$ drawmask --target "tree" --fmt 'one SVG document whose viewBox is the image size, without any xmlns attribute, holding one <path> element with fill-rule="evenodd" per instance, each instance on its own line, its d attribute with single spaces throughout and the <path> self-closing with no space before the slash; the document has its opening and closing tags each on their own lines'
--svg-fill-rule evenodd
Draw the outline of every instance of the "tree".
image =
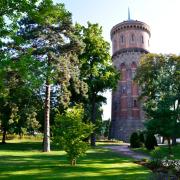
<svg viewBox="0 0 180 180">
<path fill-rule="evenodd" d="M 153 150 L 156 145 L 157 147 L 157 141 L 154 135 L 155 134 L 150 133 L 152 132 L 147 132 L 147 133 L 145 141 L 145 147 L 149 150 Z"/>
<path fill-rule="evenodd" d="M 36 63 L 33 63 L 31 58 L 28 53 L 26 54 L 19 53 L 17 50 L 19 45 L 21 41 L 17 35 L 17 20 L 21 17 L 23 13 L 31 14 L 34 9 L 35 3 L 39 0 L 25 0 L 17 1 L 13 0 L 9 1 L 8 0 L 4 0 L 0 2 L 0 63 L 0 105 L 0 121 L 1 127 L 3 134 L 2 143 L 5 143 L 6 137 L 6 133 L 9 131 L 13 132 L 20 131 L 23 122 L 24 124 L 24 120 L 22 121 L 22 112 L 26 110 L 28 105 L 31 103 L 30 99 L 37 89 L 34 87 L 38 87 L 30 80 L 33 80 L 35 76 L 38 77 L 38 73 L 32 73 L 31 68 L 36 69 Z"/>
<path fill-rule="evenodd" d="M 102 28 L 101 26 L 100 28 L 98 24 L 92 24 L 88 22 L 88 27 L 77 25 L 77 27 L 79 30 L 79 35 L 82 39 L 85 44 L 85 48 L 83 52 L 79 57 L 82 65 L 81 66 L 81 79 L 88 84 L 88 100 L 87 98 L 85 104 L 89 104 L 87 108 L 90 115 L 90 119 L 93 124 L 96 124 L 97 114 L 97 109 L 106 101 L 105 97 L 103 97 L 102 93 L 106 91 L 107 89 L 111 89 L 115 87 L 117 84 L 117 80 L 119 79 L 119 75 L 116 71 L 112 65 L 112 64 L 109 52 L 109 43 L 105 41 L 103 37 L 102 36 Z M 91 145 L 95 147 L 95 131 L 94 131 L 91 136 Z"/>
<path fill-rule="evenodd" d="M 17 61 L 12 60 L 8 55 L 7 58 L 0 59 L 0 96 L 0 115 L 1 127 L 3 135 L 2 143 L 5 143 L 6 132 L 11 132 L 20 134 L 22 133 L 21 128 L 25 125 L 26 121 L 23 115 L 27 113 L 29 108 L 33 107 L 37 108 L 40 101 L 36 95 L 39 87 L 39 83 L 37 79 L 38 71 L 36 73 L 32 72 L 32 69 L 36 69 L 38 65 L 30 56 L 26 55 L 19 57 L 19 60 Z M 36 81 L 33 80 L 36 79 Z"/>
<path fill-rule="evenodd" d="M 56 4 L 55 6 L 51 0 L 44 0 L 36 7 L 36 11 L 31 15 L 22 19 L 20 22 L 20 29 L 19 33 L 26 41 L 23 47 L 27 47 L 26 51 L 30 50 L 33 56 L 38 60 L 44 64 L 44 72 L 40 75 L 44 77 L 45 97 L 45 103 L 44 107 L 45 111 L 44 124 L 44 146 L 43 151 L 47 152 L 50 151 L 50 110 L 51 92 L 52 88 L 57 89 L 58 95 L 60 97 L 56 97 L 64 107 L 68 105 L 70 99 L 71 93 L 68 88 L 70 81 L 74 83 L 75 88 L 78 93 L 84 93 L 85 89 L 85 84 L 79 80 L 79 62 L 77 56 L 82 51 L 83 45 L 79 40 L 75 34 L 75 29 L 72 23 L 71 15 L 65 8 L 63 4 Z"/>
<path fill-rule="evenodd" d="M 93 124 L 89 123 L 89 124 L 82 122 L 84 116 L 84 112 L 81 106 L 76 105 L 72 108 L 67 109 L 65 113 L 63 114 L 57 114 L 55 121 L 55 124 L 53 130 L 53 141 L 60 145 L 64 147 L 63 148 L 67 153 L 71 165 L 76 165 L 76 162 L 77 158 L 84 155 L 88 147 L 88 143 L 83 140 L 86 138 L 90 135 L 93 130 Z"/>
<path fill-rule="evenodd" d="M 110 123 L 110 119 L 106 120 L 102 120 L 99 128 L 100 130 L 100 135 L 104 137 L 104 138 L 108 138 L 109 134 Z"/>
<path fill-rule="evenodd" d="M 135 132 L 131 134 L 130 139 L 130 144 L 131 148 L 137 148 L 141 147 L 141 144 L 139 136 L 137 132 Z"/>
<path fill-rule="evenodd" d="M 136 80 L 141 87 L 142 93 L 142 97 L 144 101 L 144 109 L 146 113 L 147 118 L 146 125 L 147 129 L 154 134 L 159 134 L 168 138 L 169 150 L 170 148 L 170 138 L 175 137 L 179 137 L 180 127 L 180 121 L 179 117 L 180 107 L 179 102 L 180 104 L 180 78 L 179 74 L 180 64 L 180 57 L 173 55 L 163 55 L 149 54 L 144 56 L 143 56 L 140 62 L 140 65 L 137 71 Z"/>
</svg>

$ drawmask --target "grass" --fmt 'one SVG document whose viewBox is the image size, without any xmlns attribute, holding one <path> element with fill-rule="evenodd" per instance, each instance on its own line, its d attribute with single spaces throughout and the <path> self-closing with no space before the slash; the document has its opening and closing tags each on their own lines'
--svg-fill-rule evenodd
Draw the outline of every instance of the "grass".
<svg viewBox="0 0 180 180">
<path fill-rule="evenodd" d="M 145 148 L 145 147 L 140 148 L 132 149 L 134 151 L 139 152 L 150 155 L 150 156 L 154 156 L 152 155 L 156 152 L 157 153 L 162 157 L 168 157 L 169 155 L 168 146 L 166 145 L 162 145 L 157 147 L 156 146 L 155 150 L 150 151 Z M 172 153 L 173 157 L 170 158 L 173 159 L 180 159 L 180 144 L 177 145 L 172 147 Z"/>
<path fill-rule="evenodd" d="M 35 179 L 39 180 L 46 179 L 54 180 L 56 179 L 89 180 L 93 179 L 98 180 L 107 180 L 105 179 L 114 180 L 130 180 L 135 178 L 139 180 L 146 180 L 151 173 L 149 170 L 139 165 L 132 162 L 132 159 L 125 157 L 120 156 L 112 151 L 97 147 L 88 151 L 87 156 L 79 159 L 77 166 L 73 167 L 68 164 L 64 151 L 58 151 L 56 147 L 55 149 L 49 153 L 42 153 L 41 148 L 42 144 L 37 139 L 36 141 L 30 140 L 12 140 L 4 145 L 0 145 L 0 180 L 31 180 Z"/>
</svg>

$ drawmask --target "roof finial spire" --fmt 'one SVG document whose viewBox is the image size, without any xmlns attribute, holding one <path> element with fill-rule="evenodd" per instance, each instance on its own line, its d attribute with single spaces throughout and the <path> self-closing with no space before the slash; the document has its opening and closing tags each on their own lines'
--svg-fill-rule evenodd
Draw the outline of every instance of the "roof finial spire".
<svg viewBox="0 0 180 180">
<path fill-rule="evenodd" d="M 131 20 L 130 15 L 130 10 L 128 6 L 128 20 L 130 21 Z"/>
</svg>

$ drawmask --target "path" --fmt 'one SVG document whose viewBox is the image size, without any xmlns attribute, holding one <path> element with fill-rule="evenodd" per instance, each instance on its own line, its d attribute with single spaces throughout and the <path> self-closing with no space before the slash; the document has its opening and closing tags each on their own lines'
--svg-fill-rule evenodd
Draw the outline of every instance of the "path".
<svg viewBox="0 0 180 180">
<path fill-rule="evenodd" d="M 121 144 L 123 145 L 107 146 L 102 147 L 105 148 L 110 149 L 121 154 L 122 155 L 124 155 L 132 158 L 136 160 L 147 159 L 149 160 L 150 158 L 150 156 L 137 152 L 131 150 L 128 146 L 128 144 Z"/>
</svg>

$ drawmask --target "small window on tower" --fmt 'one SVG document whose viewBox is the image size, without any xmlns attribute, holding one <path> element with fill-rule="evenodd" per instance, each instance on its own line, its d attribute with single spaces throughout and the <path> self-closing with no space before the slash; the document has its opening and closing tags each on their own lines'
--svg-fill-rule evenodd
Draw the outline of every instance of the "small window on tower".
<svg viewBox="0 0 180 180">
<path fill-rule="evenodd" d="M 134 71 L 132 71 L 132 79 L 134 79 L 136 74 L 136 72 Z"/>
<path fill-rule="evenodd" d="M 133 41 L 134 43 L 135 38 L 133 33 L 131 36 L 132 43 Z"/>
<path fill-rule="evenodd" d="M 145 37 L 141 36 L 141 42 L 144 43 L 144 38 Z"/>
<path fill-rule="evenodd" d="M 134 100 L 133 105 L 135 107 L 137 107 L 137 100 Z"/>
<path fill-rule="evenodd" d="M 120 37 L 120 42 L 123 43 L 124 43 L 124 36 L 122 34 Z"/>
<path fill-rule="evenodd" d="M 122 90 L 122 94 L 125 94 L 126 92 L 126 87 L 123 87 Z"/>
</svg>

